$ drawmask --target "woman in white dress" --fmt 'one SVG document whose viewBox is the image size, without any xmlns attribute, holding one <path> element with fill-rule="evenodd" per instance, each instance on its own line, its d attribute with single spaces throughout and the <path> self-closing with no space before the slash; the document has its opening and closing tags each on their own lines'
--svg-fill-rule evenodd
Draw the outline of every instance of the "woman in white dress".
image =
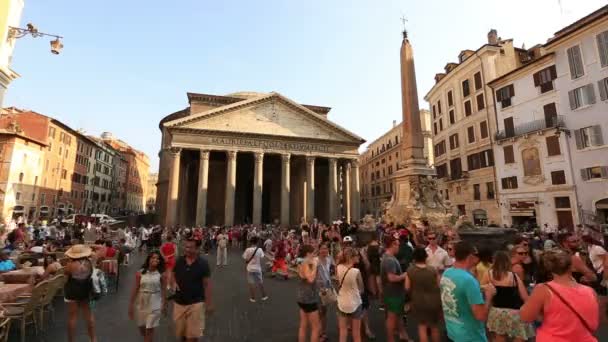
<svg viewBox="0 0 608 342">
<path fill-rule="evenodd" d="M 166 277 L 164 273 L 164 261 L 159 252 L 156 251 L 149 254 L 141 270 L 136 275 L 135 285 L 132 292 L 129 309 L 129 316 L 131 320 L 135 319 L 141 334 L 145 342 L 149 342 L 153 341 L 154 329 L 159 326 L 161 314 L 161 312 L 166 312 L 166 297 L 165 293 L 166 287 Z"/>
</svg>

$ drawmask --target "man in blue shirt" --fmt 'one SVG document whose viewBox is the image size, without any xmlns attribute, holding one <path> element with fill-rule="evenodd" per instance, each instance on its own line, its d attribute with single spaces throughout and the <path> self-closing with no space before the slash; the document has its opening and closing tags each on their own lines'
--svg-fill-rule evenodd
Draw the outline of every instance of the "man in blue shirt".
<svg viewBox="0 0 608 342">
<path fill-rule="evenodd" d="M 8 258 L 8 255 L 4 252 L 0 252 L 0 273 L 11 271 L 16 269 L 16 266 L 12 260 Z"/>
<path fill-rule="evenodd" d="M 484 287 L 485 302 L 483 297 L 479 283 L 476 279 L 468 270 L 475 266 L 479 261 L 475 247 L 465 240 L 455 244 L 455 264 L 443 273 L 440 284 L 442 304 L 448 337 L 453 341 L 462 342 L 487 342 L 484 323 L 487 318 L 492 298 L 497 290 L 490 284 Z"/>
</svg>

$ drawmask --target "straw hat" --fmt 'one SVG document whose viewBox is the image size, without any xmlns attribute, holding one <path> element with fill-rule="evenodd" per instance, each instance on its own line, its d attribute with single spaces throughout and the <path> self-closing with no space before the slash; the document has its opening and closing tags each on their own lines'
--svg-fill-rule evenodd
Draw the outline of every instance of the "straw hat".
<svg viewBox="0 0 608 342">
<path fill-rule="evenodd" d="M 65 252 L 65 256 L 66 256 L 72 259 L 78 259 L 88 257 L 92 254 L 92 252 L 91 248 L 85 245 L 81 244 L 78 244 L 71 247 Z"/>
</svg>

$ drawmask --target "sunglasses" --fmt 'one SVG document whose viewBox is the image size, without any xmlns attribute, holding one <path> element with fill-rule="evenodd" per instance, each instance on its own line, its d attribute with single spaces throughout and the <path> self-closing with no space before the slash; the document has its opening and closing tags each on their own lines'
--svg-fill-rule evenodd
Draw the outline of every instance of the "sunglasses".
<svg viewBox="0 0 608 342">
<path fill-rule="evenodd" d="M 517 252 L 518 255 L 528 255 L 528 253 L 526 252 Z"/>
<path fill-rule="evenodd" d="M 434 240 L 437 238 L 433 237 L 428 237 L 427 240 L 432 241 L 430 240 Z"/>
</svg>

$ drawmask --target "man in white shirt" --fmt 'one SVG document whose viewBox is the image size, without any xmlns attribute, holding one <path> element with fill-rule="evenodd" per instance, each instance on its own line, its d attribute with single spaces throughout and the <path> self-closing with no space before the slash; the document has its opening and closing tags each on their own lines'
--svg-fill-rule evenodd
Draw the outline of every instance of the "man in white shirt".
<svg viewBox="0 0 608 342">
<path fill-rule="evenodd" d="M 219 266 L 226 266 L 227 264 L 227 257 L 228 235 L 224 234 L 223 230 L 220 230 L 216 237 L 217 249 L 217 254 L 216 261 L 217 261 L 216 265 Z"/>
<path fill-rule="evenodd" d="M 592 237 L 588 235 L 583 235 L 582 239 L 588 252 L 589 258 L 593 267 L 595 273 L 599 275 L 603 274 L 604 271 L 608 265 L 608 254 L 606 250 L 601 246 L 595 243 L 594 242 Z M 603 279 L 597 278 L 601 281 Z"/>
<path fill-rule="evenodd" d="M 140 253 L 141 252 L 144 245 L 146 245 L 147 251 L 149 250 L 149 237 L 151 232 L 145 226 L 141 226 L 140 228 L 141 234 L 141 243 L 139 249 Z"/>
<path fill-rule="evenodd" d="M 439 272 L 443 272 L 443 270 L 451 265 L 450 258 L 446 250 L 437 245 L 437 234 L 434 232 L 428 232 L 427 235 L 428 246 L 425 249 L 428 256 L 426 264 L 434 268 Z"/>
<path fill-rule="evenodd" d="M 262 301 L 266 301 L 268 297 L 265 292 L 263 285 L 262 268 L 262 263 L 261 259 L 265 257 L 262 248 L 258 247 L 258 237 L 253 237 L 250 241 L 250 246 L 243 252 L 243 258 L 246 264 L 247 274 L 247 278 L 250 294 L 250 302 L 254 303 L 256 302 L 255 295 L 255 290 L 257 286 L 261 293 Z"/>
</svg>

